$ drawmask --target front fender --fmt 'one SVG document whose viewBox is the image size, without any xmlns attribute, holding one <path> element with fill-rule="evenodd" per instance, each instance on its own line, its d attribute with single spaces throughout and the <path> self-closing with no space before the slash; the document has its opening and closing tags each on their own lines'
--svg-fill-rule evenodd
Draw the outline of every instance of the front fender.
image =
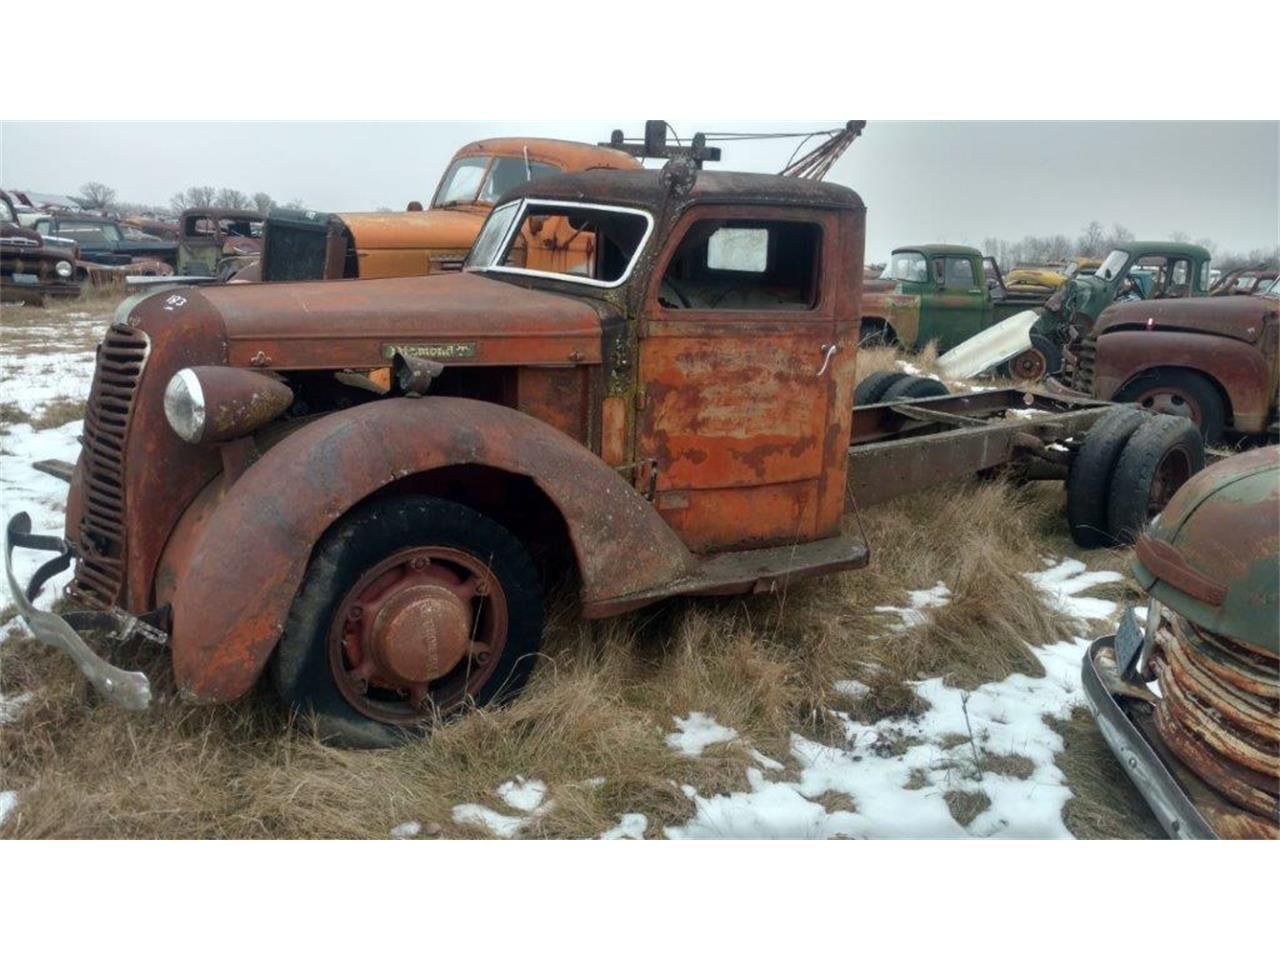
<svg viewBox="0 0 1280 960">
<path fill-rule="evenodd" d="M 581 575 L 584 604 L 651 589 L 686 575 L 695 566 L 693 557 L 648 501 L 594 454 L 544 422 L 509 408 L 462 398 L 430 397 L 376 401 L 320 418 L 286 437 L 254 463 L 223 497 L 202 529 L 173 595 L 172 656 L 178 688 L 200 700 L 224 701 L 245 693 L 260 674 L 280 636 L 315 543 L 332 523 L 361 501 L 399 479 L 446 466 L 478 463 L 530 478 L 548 497 L 564 517 Z"/>
<path fill-rule="evenodd" d="M 1156 329 L 1106 332 L 1098 336 L 1094 378 L 1094 395 L 1101 399 L 1111 399 L 1134 377 L 1146 371 L 1164 367 L 1179 367 L 1202 373 L 1215 381 L 1229 398 L 1233 429 L 1250 434 L 1265 429 L 1275 394 L 1274 375 L 1261 351 L 1247 343 L 1226 337 Z"/>
</svg>

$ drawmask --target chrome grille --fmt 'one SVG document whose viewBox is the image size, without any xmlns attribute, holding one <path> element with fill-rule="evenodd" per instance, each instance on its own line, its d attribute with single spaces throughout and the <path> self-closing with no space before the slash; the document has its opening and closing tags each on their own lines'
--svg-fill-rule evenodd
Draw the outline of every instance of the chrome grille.
<svg viewBox="0 0 1280 960">
<path fill-rule="evenodd" d="M 1084 394 L 1092 394 L 1097 347 L 1095 336 L 1089 335 L 1074 347 L 1074 366 L 1072 376 L 1072 388 Z"/>
<path fill-rule="evenodd" d="M 70 593 L 89 606 L 108 607 L 117 604 L 124 583 L 125 543 L 125 448 L 134 399 L 149 350 L 149 340 L 143 332 L 118 324 L 111 327 L 100 346 L 92 388 L 86 410 L 83 437 L 83 511 L 77 538 L 80 555 Z"/>
</svg>

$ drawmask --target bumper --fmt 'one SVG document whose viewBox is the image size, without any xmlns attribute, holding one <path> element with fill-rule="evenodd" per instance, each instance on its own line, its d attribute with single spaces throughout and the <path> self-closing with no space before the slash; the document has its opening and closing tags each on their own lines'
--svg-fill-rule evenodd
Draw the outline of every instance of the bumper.
<svg viewBox="0 0 1280 960">
<path fill-rule="evenodd" d="M 65 652 L 105 699 L 126 709 L 145 710 L 151 702 L 151 684 L 144 673 L 123 670 L 110 664 L 95 652 L 82 637 L 80 631 L 103 632 L 105 642 L 123 642 L 135 637 L 166 645 L 168 635 L 145 620 L 120 609 L 97 611 L 76 611 L 61 615 L 36 609 L 33 601 L 49 578 L 67 569 L 74 555 L 74 547 L 67 541 L 56 537 L 32 535 L 30 517 L 20 512 L 8 520 L 5 539 L 5 573 L 13 601 L 38 642 Z M 12 555 L 15 548 L 57 553 L 38 569 L 25 589 L 20 588 L 12 568 Z"/>
<path fill-rule="evenodd" d="M 1126 698 L 1114 691 L 1118 681 L 1106 661 L 1099 661 L 1099 654 L 1113 649 L 1114 636 L 1106 636 L 1095 640 L 1090 646 L 1082 665 L 1082 676 L 1085 695 L 1103 738 L 1168 835 L 1176 839 L 1214 839 L 1218 836 L 1125 708 Z"/>
</svg>

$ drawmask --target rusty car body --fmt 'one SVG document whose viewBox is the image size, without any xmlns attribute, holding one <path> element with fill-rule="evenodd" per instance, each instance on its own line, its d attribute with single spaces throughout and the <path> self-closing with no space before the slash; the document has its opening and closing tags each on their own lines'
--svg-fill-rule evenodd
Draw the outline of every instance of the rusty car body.
<svg viewBox="0 0 1280 960">
<path fill-rule="evenodd" d="M 106 266 L 124 266 L 132 263 L 158 261 L 174 267 L 177 261 L 177 243 L 154 238 L 146 240 L 128 240 L 118 222 L 110 218 L 84 215 L 50 213 L 34 221 L 33 228 L 44 237 L 72 241 L 78 245 L 81 260 Z"/>
<path fill-rule="evenodd" d="M 241 273 L 237 279 L 266 281 L 353 278 L 372 279 L 458 271 L 493 204 L 512 186 L 561 173 L 601 169 L 635 170 L 641 162 L 614 148 L 543 138 L 495 138 L 466 145 L 456 152 L 436 189 L 428 208 L 402 212 L 324 213 L 313 211 L 274 210 L 267 221 L 263 254 L 259 265 Z M 584 251 L 568 249 L 576 239 L 570 231 L 559 237 L 548 230 L 530 250 L 530 257 L 585 257 Z"/>
<path fill-rule="evenodd" d="M 20 610 L 39 639 L 71 652 L 100 691 L 124 706 L 143 707 L 151 696 L 148 678 L 113 667 L 87 647 L 77 628 L 93 620 L 115 638 L 140 636 L 168 643 L 179 691 L 196 700 L 226 702 L 246 692 L 269 667 L 282 700 L 315 711 L 326 735 L 366 746 L 441 714 L 518 689 L 540 643 L 543 577 L 574 576 L 585 617 L 606 617 L 674 596 L 776 591 L 793 579 L 862 566 L 869 548 L 843 524 L 849 491 L 869 502 L 959 476 L 1025 462 L 1065 477 L 1072 445 L 1110 405 L 1010 390 L 853 406 L 865 210 L 857 194 L 844 187 L 767 175 L 701 172 L 675 160 L 662 171 L 592 171 L 524 183 L 506 194 L 485 223 L 462 272 L 354 283 L 307 282 L 170 288 L 124 301 L 102 344 L 86 413 L 82 453 L 70 476 L 65 539 L 34 537 L 21 513 L 9 521 L 6 563 L 15 547 L 59 552 L 24 591 L 6 568 Z M 528 251 L 560 220 L 589 241 L 590 260 L 532 261 Z M 63 616 L 36 610 L 31 602 L 45 578 L 75 562 L 70 594 L 84 610 Z"/>
<path fill-rule="evenodd" d="M 1191 417 L 1201 428 L 1208 442 L 1215 443 L 1227 429 L 1239 434 L 1257 434 L 1275 429 L 1280 388 L 1280 294 L 1270 292 L 1252 296 L 1215 297 L 1116 304 L 1104 311 L 1090 333 L 1075 346 L 1069 387 L 1095 398 L 1135 403 L 1162 412 Z"/>
<path fill-rule="evenodd" d="M 1280 276 L 1280 269 L 1263 267 L 1238 268 L 1222 276 L 1212 285 L 1210 292 L 1210 296 L 1246 296 L 1266 292 Z"/>
<path fill-rule="evenodd" d="M 1086 695 L 1105 740 L 1168 834 L 1177 838 L 1280 838 L 1280 448 L 1268 447 L 1231 457 L 1193 477 L 1170 501 L 1137 545 L 1132 573 L 1150 598 L 1143 629 L 1130 609 L 1116 634 L 1093 642 L 1082 666 Z"/>
<path fill-rule="evenodd" d="M 79 294 L 79 285 L 75 278 L 75 248 L 50 247 L 46 245 L 39 234 L 20 225 L 13 205 L 7 193 L 0 191 L 0 300 L 12 303 L 18 302 L 42 306 L 46 297 L 73 296 Z"/>
<path fill-rule="evenodd" d="M 178 219 L 176 267 L 177 274 L 184 277 L 212 277 L 225 281 L 261 256 L 263 226 L 266 216 L 255 211 L 223 208 L 189 208 L 182 212 Z"/>
</svg>

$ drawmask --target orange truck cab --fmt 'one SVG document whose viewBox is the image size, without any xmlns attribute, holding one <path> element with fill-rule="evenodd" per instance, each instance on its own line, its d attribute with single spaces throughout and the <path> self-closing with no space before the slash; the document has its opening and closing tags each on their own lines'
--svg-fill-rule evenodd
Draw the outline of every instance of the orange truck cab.
<svg viewBox="0 0 1280 960">
<path fill-rule="evenodd" d="M 642 168 L 638 160 L 618 150 L 569 141 L 534 138 L 498 138 L 471 143 L 458 150 L 435 191 L 429 208 L 396 212 L 325 213 L 307 210 L 275 210 L 267 221 L 261 264 L 236 278 L 243 280 L 375 279 L 458 271 L 497 198 L 517 185 L 564 173 L 601 169 L 633 170 Z M 578 262 L 584 267 L 592 255 L 587 237 L 562 220 L 541 226 L 529 252 L 531 266 Z"/>
</svg>

